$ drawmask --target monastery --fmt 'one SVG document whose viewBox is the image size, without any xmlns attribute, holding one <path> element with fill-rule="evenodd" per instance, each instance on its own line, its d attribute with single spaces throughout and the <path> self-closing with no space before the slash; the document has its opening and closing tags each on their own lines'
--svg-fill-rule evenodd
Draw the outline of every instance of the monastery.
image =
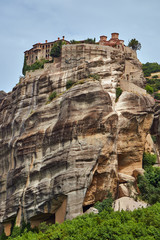
<svg viewBox="0 0 160 240">
<path fill-rule="evenodd" d="M 52 59 L 50 55 L 50 52 L 52 48 L 55 43 L 61 40 L 65 42 L 67 44 L 71 44 L 69 41 L 65 40 L 65 38 L 63 35 L 62 39 L 58 38 L 57 40 L 50 42 L 49 43 L 46 39 L 45 43 L 35 43 L 31 49 L 24 52 L 26 59 L 26 61 L 27 65 L 31 65 L 37 61 L 38 60 L 45 59 L 50 61 Z M 96 44 L 107 46 L 109 46 L 122 49 L 123 51 L 124 49 L 124 40 L 119 40 L 119 33 L 112 33 L 109 41 L 107 41 L 107 36 L 100 36 L 100 40 Z M 85 43 L 85 40 L 81 41 L 78 42 L 82 43 Z"/>
</svg>

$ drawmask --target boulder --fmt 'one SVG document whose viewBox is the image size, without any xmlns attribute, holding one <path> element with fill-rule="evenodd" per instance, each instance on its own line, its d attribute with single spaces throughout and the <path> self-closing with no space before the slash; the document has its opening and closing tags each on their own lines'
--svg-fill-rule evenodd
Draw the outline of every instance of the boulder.
<svg viewBox="0 0 160 240">
<path fill-rule="evenodd" d="M 136 168 L 138 169 L 134 169 L 132 174 L 135 179 L 137 179 L 138 175 L 144 175 L 145 170 L 142 168 Z"/>
<path fill-rule="evenodd" d="M 91 207 L 84 213 L 90 214 L 91 213 L 98 214 L 99 213 L 98 209 L 94 208 L 95 207 Z"/>
<path fill-rule="evenodd" d="M 132 198 L 128 197 L 122 197 L 114 201 L 113 205 L 114 211 L 120 211 L 125 210 L 132 211 L 139 208 L 145 208 L 149 205 L 148 204 L 142 201 L 136 201 Z"/>
<path fill-rule="evenodd" d="M 118 177 L 119 183 L 133 182 L 135 182 L 135 178 L 132 176 L 122 173 L 118 173 Z"/>
</svg>

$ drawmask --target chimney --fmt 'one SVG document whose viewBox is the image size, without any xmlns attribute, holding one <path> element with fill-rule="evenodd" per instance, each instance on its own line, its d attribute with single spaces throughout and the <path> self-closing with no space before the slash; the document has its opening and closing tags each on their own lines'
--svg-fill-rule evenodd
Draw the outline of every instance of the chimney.
<svg viewBox="0 0 160 240">
<path fill-rule="evenodd" d="M 47 41 L 49 40 L 45 40 L 45 43 L 49 42 Z"/>
<path fill-rule="evenodd" d="M 111 34 L 112 38 L 113 39 L 118 39 L 119 37 L 119 33 L 113 33 Z"/>
<path fill-rule="evenodd" d="M 100 37 L 100 41 L 107 41 L 107 36 L 103 36 L 105 35 L 101 36 Z"/>
<path fill-rule="evenodd" d="M 59 36 L 58 39 L 59 40 L 60 40 Z"/>
<path fill-rule="evenodd" d="M 63 40 L 65 39 L 65 36 L 62 36 Z"/>
</svg>

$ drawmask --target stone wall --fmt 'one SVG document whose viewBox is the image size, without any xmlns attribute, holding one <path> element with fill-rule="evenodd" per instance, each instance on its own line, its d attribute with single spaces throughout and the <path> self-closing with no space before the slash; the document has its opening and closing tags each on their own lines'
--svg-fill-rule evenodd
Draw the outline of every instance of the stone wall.
<svg viewBox="0 0 160 240">
<path fill-rule="evenodd" d="M 120 86 L 123 91 L 126 91 L 138 94 L 146 94 L 146 90 L 141 88 L 134 84 L 129 82 L 129 81 L 122 79 L 120 81 Z"/>
<path fill-rule="evenodd" d="M 84 63 L 88 63 L 92 59 L 98 57 L 104 57 L 110 59 L 112 50 L 113 51 L 117 51 L 117 50 L 111 47 L 107 46 L 102 46 L 94 44 L 74 44 L 70 45 L 63 45 L 62 50 L 62 58 L 61 69 L 63 70 L 67 70 L 76 67 Z"/>
</svg>

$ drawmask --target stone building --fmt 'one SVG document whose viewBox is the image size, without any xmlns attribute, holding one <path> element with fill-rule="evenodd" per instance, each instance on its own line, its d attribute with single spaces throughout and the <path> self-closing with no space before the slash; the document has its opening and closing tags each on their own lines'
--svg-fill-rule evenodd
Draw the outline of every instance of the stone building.
<svg viewBox="0 0 160 240">
<path fill-rule="evenodd" d="M 37 61 L 38 60 L 44 59 L 48 60 L 52 60 L 52 58 L 50 56 L 50 52 L 52 48 L 54 43 L 59 42 L 57 41 L 61 40 L 65 41 L 68 45 L 70 43 L 63 38 L 65 38 L 63 35 L 62 39 L 58 38 L 58 40 L 52 42 L 48 42 L 46 39 L 45 43 L 37 43 L 33 45 L 33 49 L 32 47 L 31 49 L 24 52 L 26 59 L 26 61 L 27 65 L 31 65 Z"/>
<path fill-rule="evenodd" d="M 46 39 L 45 43 L 37 43 L 33 45 L 33 48 L 24 52 L 25 54 L 27 65 L 31 65 L 37 61 L 38 60 L 44 59 L 48 60 L 52 60 L 51 56 L 50 58 L 50 54 L 51 48 L 52 48 L 54 43 L 59 42 L 57 41 L 62 40 L 66 42 L 66 44 L 70 44 L 71 43 L 63 38 L 65 38 L 63 35 L 62 39 L 58 38 L 58 40 L 52 42 L 48 42 Z M 107 36 L 100 36 L 100 41 L 97 43 L 96 44 L 118 48 L 124 50 L 124 42 L 123 40 L 119 40 L 119 33 L 113 33 L 111 34 L 111 38 L 108 42 L 107 40 Z M 85 40 L 81 41 L 78 42 L 82 43 L 85 43 Z"/>
<path fill-rule="evenodd" d="M 107 40 L 107 36 L 100 36 L 100 39 L 99 44 L 102 45 L 109 46 L 113 47 L 120 48 L 123 50 L 124 50 L 124 40 L 120 40 L 119 37 L 119 33 L 113 33 L 111 34 L 111 38 L 108 42 Z"/>
</svg>

